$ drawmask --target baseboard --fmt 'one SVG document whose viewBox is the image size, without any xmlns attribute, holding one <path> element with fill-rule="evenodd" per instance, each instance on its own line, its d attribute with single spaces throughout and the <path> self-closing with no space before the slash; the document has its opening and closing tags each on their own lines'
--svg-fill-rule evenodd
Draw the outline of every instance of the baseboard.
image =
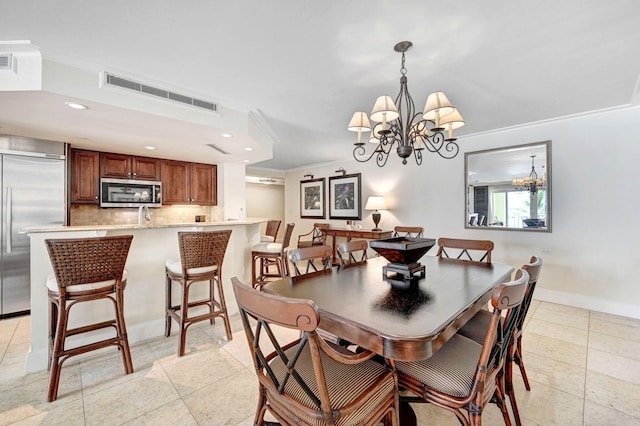
<svg viewBox="0 0 640 426">
<path fill-rule="evenodd" d="M 591 296 L 545 289 L 540 287 L 536 287 L 534 299 L 554 303 L 601 312 L 609 314 L 627 317 L 631 318 L 640 319 L 640 306 L 636 305 L 621 303 L 605 300 Z"/>
</svg>

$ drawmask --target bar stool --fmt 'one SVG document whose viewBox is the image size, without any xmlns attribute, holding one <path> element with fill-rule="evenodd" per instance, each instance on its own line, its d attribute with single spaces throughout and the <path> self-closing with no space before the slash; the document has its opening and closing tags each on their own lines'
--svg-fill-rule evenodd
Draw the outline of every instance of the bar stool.
<svg viewBox="0 0 640 426">
<path fill-rule="evenodd" d="M 133 369 L 124 318 L 123 290 L 126 284 L 126 273 L 124 269 L 133 235 L 74 239 L 49 239 L 45 241 L 54 271 L 47 279 L 49 306 L 49 381 L 47 402 L 56 401 L 62 364 L 70 357 L 110 346 L 116 346 L 121 352 L 126 375 L 132 373 Z M 115 306 L 115 319 L 83 326 L 68 330 L 70 308 L 79 303 L 98 300 L 108 298 Z M 67 337 L 110 327 L 115 327 L 116 336 L 69 349 L 64 349 Z"/>
<path fill-rule="evenodd" d="M 171 334 L 171 318 L 177 322 L 180 328 L 179 335 L 178 356 L 184 356 L 186 341 L 186 333 L 189 326 L 200 321 L 209 320 L 213 326 L 216 317 L 221 317 L 224 323 L 227 339 L 232 341 L 232 334 L 221 279 L 221 267 L 232 230 L 206 232 L 178 232 L 180 259 L 167 259 L 166 264 L 166 301 L 165 338 Z M 189 292 L 193 283 L 209 281 L 208 297 L 189 302 Z M 174 281 L 180 284 L 182 293 L 179 305 L 172 305 L 172 285 Z M 208 312 L 189 317 L 189 309 L 200 306 L 208 306 Z M 216 288 L 219 296 L 216 300 Z"/>
<path fill-rule="evenodd" d="M 287 225 L 282 243 L 268 242 L 263 242 L 252 247 L 252 287 L 261 289 L 267 282 L 267 278 L 280 278 L 288 275 L 288 267 L 286 255 L 295 223 L 288 223 Z M 278 273 L 273 273 L 269 271 L 270 266 L 276 266 Z"/>
</svg>

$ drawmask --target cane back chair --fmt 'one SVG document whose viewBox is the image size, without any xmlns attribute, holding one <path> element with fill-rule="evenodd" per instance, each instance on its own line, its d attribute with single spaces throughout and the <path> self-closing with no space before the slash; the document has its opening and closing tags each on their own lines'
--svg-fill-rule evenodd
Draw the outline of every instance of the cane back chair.
<svg viewBox="0 0 640 426">
<path fill-rule="evenodd" d="M 363 264 L 367 261 L 368 256 L 367 254 L 368 244 L 366 240 L 354 240 L 347 242 L 342 242 L 337 245 L 337 251 L 339 258 L 341 267 Z"/>
<path fill-rule="evenodd" d="M 57 399 L 60 376 L 62 364 L 70 357 L 114 345 L 121 351 L 125 374 L 133 373 L 133 368 L 124 317 L 124 288 L 126 284 L 126 275 L 125 266 L 133 235 L 122 236 L 73 239 L 49 239 L 45 241 L 54 272 L 47 280 L 49 307 L 49 380 L 47 401 L 51 402 Z M 73 305 L 94 300 L 107 299 L 113 303 L 115 311 L 115 319 L 69 329 L 69 314 Z M 64 348 L 67 337 L 111 327 L 115 328 L 116 336 L 72 348 Z"/>
<path fill-rule="evenodd" d="M 279 229 L 281 222 L 280 220 L 269 220 L 267 223 L 265 233 L 264 235 L 261 235 L 261 242 L 275 242 L 276 240 Z"/>
<path fill-rule="evenodd" d="M 521 424 L 518 407 L 517 406 L 513 384 L 513 376 L 512 372 L 514 363 L 519 367 L 526 389 L 530 391 L 530 386 L 523 361 L 522 340 L 524 322 L 529 309 L 534 291 L 542 269 L 542 259 L 536 256 L 532 256 L 529 263 L 521 267 L 529 273 L 529 280 L 525 294 L 516 323 L 512 343 L 512 347 L 507 359 L 507 363 L 505 367 L 506 374 L 505 378 L 506 386 L 506 392 L 509 397 L 517 426 Z M 479 343 L 483 342 L 487 328 L 491 319 L 491 312 L 485 310 L 481 310 L 464 325 L 458 332 L 458 333 Z"/>
<path fill-rule="evenodd" d="M 165 337 L 170 336 L 172 319 L 178 323 L 180 329 L 179 333 L 178 356 L 183 356 L 185 352 L 187 329 L 193 324 L 208 319 L 213 326 L 215 318 L 221 317 L 224 323 L 227 339 L 232 341 L 232 336 L 221 278 L 222 265 L 230 236 L 231 230 L 206 232 L 178 232 L 180 259 L 168 259 L 165 264 L 166 280 Z M 202 299 L 190 301 L 189 293 L 193 283 L 208 281 L 208 296 Z M 180 302 L 174 306 L 172 299 L 172 290 L 173 282 L 179 282 L 181 290 Z M 189 317 L 189 309 L 204 306 L 208 307 L 208 312 Z"/>
<path fill-rule="evenodd" d="M 268 242 L 262 242 L 252 247 L 252 284 L 254 288 L 261 288 L 272 278 L 282 278 L 288 275 L 288 271 L 287 252 L 295 224 L 290 222 L 286 227 L 282 243 Z M 274 266 L 278 270 L 274 273 L 269 269 Z"/>
<path fill-rule="evenodd" d="M 245 285 L 234 276 L 232 283 L 259 384 L 258 404 L 254 421 L 254 425 L 264 425 L 264 414 L 268 411 L 283 425 L 376 425 L 380 422 L 394 426 L 398 424 L 398 384 L 393 360 L 383 364 L 372 360 L 374 353 L 367 351 L 356 354 L 331 345 L 318 336 L 316 329 L 320 320 L 317 306 L 309 300 L 287 298 L 262 292 Z M 283 339 L 278 331 L 279 326 L 300 331 L 299 338 Z"/>
<path fill-rule="evenodd" d="M 322 230 L 330 228 L 330 223 L 314 223 L 313 228 L 310 232 L 303 234 L 299 235 L 297 245 L 298 248 L 302 248 L 326 244 L 326 236 Z"/>
<path fill-rule="evenodd" d="M 396 226 L 394 229 L 393 237 L 402 237 L 421 238 L 423 235 L 423 227 L 400 226 Z"/>
<path fill-rule="evenodd" d="M 485 262 L 487 264 L 491 264 L 491 254 L 495 244 L 489 240 L 454 239 L 452 238 L 439 238 L 437 256 L 440 258 L 454 258 L 460 260 L 469 261 L 477 263 Z M 454 257 L 454 251 L 457 251 L 458 255 Z M 447 253 L 448 248 L 451 254 Z"/>
<path fill-rule="evenodd" d="M 298 276 L 329 269 L 331 268 L 332 254 L 332 248 L 326 245 L 319 245 L 310 247 L 294 249 L 289 252 L 289 260 L 292 266 L 292 276 Z M 305 267 L 304 272 L 299 268 Z"/>
<path fill-rule="evenodd" d="M 454 413 L 462 425 L 480 425 L 482 412 L 487 403 L 494 402 L 499 406 L 506 424 L 511 425 L 508 411 L 505 404 L 504 368 L 529 277 L 527 272 L 521 269 L 516 272 L 515 280 L 500 285 L 494 289 L 491 301 L 493 308 L 491 319 L 483 343 L 479 344 L 457 333 L 450 339 L 431 357 L 423 360 L 411 362 L 397 362 L 400 386 L 415 394 L 418 398 L 406 398 L 411 402 L 426 402 L 431 403 Z M 509 309 L 503 325 L 501 319 L 501 311 Z"/>
</svg>

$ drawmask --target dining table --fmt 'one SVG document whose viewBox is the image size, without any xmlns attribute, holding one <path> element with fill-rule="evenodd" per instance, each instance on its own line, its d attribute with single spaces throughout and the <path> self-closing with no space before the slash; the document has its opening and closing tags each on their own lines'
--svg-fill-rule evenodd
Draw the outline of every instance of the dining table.
<svg viewBox="0 0 640 426">
<path fill-rule="evenodd" d="M 484 264 L 426 255 L 419 260 L 425 267 L 425 277 L 407 280 L 383 272 L 383 267 L 389 263 L 384 257 L 375 257 L 362 264 L 348 267 L 334 267 L 328 270 L 300 276 L 283 278 L 270 282 L 264 287 L 264 291 L 288 297 L 312 300 L 318 307 L 320 314 L 319 328 L 386 358 L 403 361 L 416 361 L 430 357 L 468 321 L 479 310 L 486 307 L 494 287 L 510 280 L 514 268 L 500 263 Z M 415 424 L 415 417 L 406 414 L 408 404 L 401 408 L 401 424 Z"/>
</svg>

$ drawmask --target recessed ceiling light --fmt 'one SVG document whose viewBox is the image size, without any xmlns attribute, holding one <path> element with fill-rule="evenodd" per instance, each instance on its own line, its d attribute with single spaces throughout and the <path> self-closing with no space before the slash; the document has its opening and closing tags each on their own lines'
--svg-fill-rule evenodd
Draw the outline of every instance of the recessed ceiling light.
<svg viewBox="0 0 640 426">
<path fill-rule="evenodd" d="M 253 148 L 249 147 L 244 148 L 245 151 L 253 151 Z"/>
<path fill-rule="evenodd" d="M 229 133 L 222 133 L 221 135 L 225 138 L 230 138 L 233 136 Z"/>
<path fill-rule="evenodd" d="M 71 108 L 80 110 L 84 110 L 88 109 L 88 107 L 84 105 L 78 103 L 70 102 L 65 102 L 65 106 L 66 105 Z"/>
<path fill-rule="evenodd" d="M 244 161 L 245 163 L 249 163 L 251 161 L 246 159 Z"/>
<path fill-rule="evenodd" d="M 154 150 L 157 148 L 153 146 L 144 146 L 145 149 L 150 150 Z"/>
</svg>

